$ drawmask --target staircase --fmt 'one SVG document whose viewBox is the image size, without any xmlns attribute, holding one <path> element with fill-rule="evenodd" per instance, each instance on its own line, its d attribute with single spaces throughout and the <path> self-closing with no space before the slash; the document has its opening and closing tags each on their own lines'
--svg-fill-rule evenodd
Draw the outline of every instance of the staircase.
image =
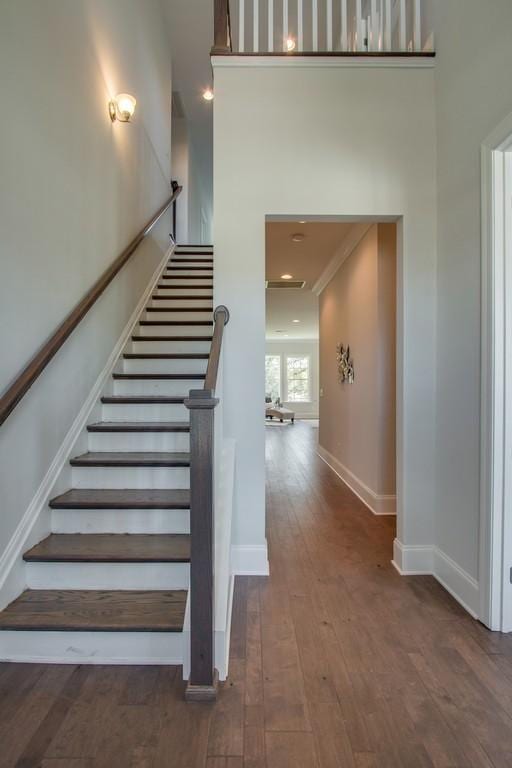
<svg viewBox="0 0 512 768">
<path fill-rule="evenodd" d="M 183 403 L 190 389 L 202 388 L 209 356 L 213 325 L 213 249 L 207 246 L 177 246 L 125 350 L 115 367 L 107 393 L 101 398 L 101 419 L 87 424 L 87 451 L 70 458 L 72 487 L 49 501 L 52 534 L 24 553 L 27 590 L 0 613 L 0 658 L 105 663 L 181 663 L 183 659 L 183 630 L 189 583 L 190 544 L 189 509 L 190 499 L 189 412 Z"/>
</svg>

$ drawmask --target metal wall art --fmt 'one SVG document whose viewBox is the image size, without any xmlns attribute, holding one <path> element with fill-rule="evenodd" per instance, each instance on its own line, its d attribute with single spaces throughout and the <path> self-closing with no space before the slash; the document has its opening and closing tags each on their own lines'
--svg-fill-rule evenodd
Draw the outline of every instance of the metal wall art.
<svg viewBox="0 0 512 768">
<path fill-rule="evenodd" d="M 354 368 L 353 361 L 350 357 L 350 348 L 348 345 L 346 350 L 342 344 L 337 344 L 337 356 L 338 378 L 339 382 L 342 383 L 348 382 L 350 384 L 354 384 Z"/>
</svg>

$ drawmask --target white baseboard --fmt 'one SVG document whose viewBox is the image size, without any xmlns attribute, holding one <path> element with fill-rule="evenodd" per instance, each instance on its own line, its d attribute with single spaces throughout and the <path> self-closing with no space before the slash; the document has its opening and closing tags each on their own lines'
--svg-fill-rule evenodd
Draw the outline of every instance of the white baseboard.
<svg viewBox="0 0 512 768">
<path fill-rule="evenodd" d="M 319 445 L 317 450 L 317 454 L 370 510 L 376 515 L 396 515 L 396 495 L 391 495 L 377 494 L 372 490 L 328 451 Z"/>
<path fill-rule="evenodd" d="M 443 551 L 436 547 L 434 550 L 434 576 L 442 585 L 462 606 L 474 618 L 479 618 L 480 612 L 480 596 L 479 583 L 464 570 L 447 555 Z"/>
<path fill-rule="evenodd" d="M 91 412 L 101 395 L 108 378 L 112 372 L 125 345 L 128 341 L 134 327 L 145 307 L 160 277 L 175 246 L 172 244 L 163 257 L 125 327 L 121 335 L 91 391 L 75 419 L 40 485 L 3 553 L 0 558 L 0 611 L 26 588 L 26 577 L 22 555 L 24 551 L 34 545 L 50 532 L 50 516 L 43 514 L 46 509 L 54 487 L 62 471 L 68 462 L 76 442 L 85 428 Z"/>
<path fill-rule="evenodd" d="M 231 575 L 229 580 L 228 599 L 228 611 L 224 628 L 216 629 L 214 637 L 215 659 L 215 666 L 218 672 L 220 681 L 224 681 L 228 677 L 231 624 L 234 587 L 234 575 Z"/>
<path fill-rule="evenodd" d="M 396 538 L 394 544 L 394 554 L 392 564 L 401 575 L 432 575 L 462 606 L 474 618 L 479 618 L 480 602 L 479 583 L 439 548 L 434 545 L 404 545 Z"/>
<path fill-rule="evenodd" d="M 269 575 L 269 568 L 267 544 L 259 545 L 231 545 L 231 570 L 234 575 L 258 575 L 265 576 Z"/>
<path fill-rule="evenodd" d="M 392 563 L 400 575 L 433 575 L 433 545 L 403 545 L 396 537 L 393 544 L 393 558 Z"/>
</svg>

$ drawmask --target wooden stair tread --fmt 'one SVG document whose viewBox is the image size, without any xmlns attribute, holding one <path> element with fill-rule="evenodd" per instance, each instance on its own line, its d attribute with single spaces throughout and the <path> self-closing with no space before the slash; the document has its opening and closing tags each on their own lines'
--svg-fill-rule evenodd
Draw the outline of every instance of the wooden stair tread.
<svg viewBox="0 0 512 768">
<path fill-rule="evenodd" d="M 165 591 L 90 590 L 26 590 L 0 613 L 0 630 L 53 631 L 156 632 L 182 632 L 187 596 L 186 590 Z"/>
<path fill-rule="evenodd" d="M 213 284 L 194 284 L 190 285 L 186 284 L 158 284 L 156 289 L 163 290 L 181 290 L 186 289 L 190 290 L 193 289 L 197 289 L 204 290 L 213 288 Z M 163 279 L 173 279 L 171 278 L 166 278 L 163 275 Z M 180 296 L 187 297 L 183 294 L 180 294 Z"/>
<path fill-rule="evenodd" d="M 184 402 L 185 396 L 163 396 L 157 395 L 153 396 L 139 395 L 118 395 L 114 396 L 103 396 L 100 401 L 104 404 L 118 404 L 122 405 L 127 404 L 149 405 L 154 404 L 183 404 Z"/>
<path fill-rule="evenodd" d="M 51 534 L 24 554 L 24 560 L 28 562 L 77 562 L 128 563 L 185 563 L 190 561 L 190 536 L 186 534 Z"/>
<path fill-rule="evenodd" d="M 190 454 L 187 452 L 138 452 L 90 451 L 69 460 L 72 467 L 186 467 L 190 466 Z"/>
<path fill-rule="evenodd" d="M 73 488 L 50 500 L 49 505 L 52 509 L 188 509 L 190 502 L 190 491 L 186 489 L 97 489 Z"/>
<path fill-rule="evenodd" d="M 188 276 L 180 275 L 173 275 L 172 270 L 168 270 L 170 271 L 161 275 L 161 279 L 170 281 L 175 280 L 208 280 L 213 282 L 213 276 L 209 275 L 192 275 Z M 191 286 L 184 286 L 187 287 L 196 287 L 196 283 Z"/>
<path fill-rule="evenodd" d="M 213 326 L 213 321 L 211 320 L 144 320 L 139 321 L 139 325 L 144 326 Z"/>
<path fill-rule="evenodd" d="M 125 353 L 122 358 L 129 359 L 209 359 L 209 353 Z M 193 374 L 198 377 L 204 377 L 203 374 Z"/>
<path fill-rule="evenodd" d="M 103 395 L 101 402 L 105 405 L 182 405 L 185 399 L 185 395 L 181 396 L 168 395 Z"/>
<path fill-rule="evenodd" d="M 113 374 L 113 378 L 117 380 L 196 380 L 205 380 L 205 374 L 174 374 L 152 373 L 119 373 Z"/>
<path fill-rule="evenodd" d="M 135 334 L 130 338 L 135 342 L 152 341 L 150 342 L 159 341 L 173 342 L 192 341 L 196 342 L 201 341 L 212 341 L 212 335 L 188 336 L 170 336 L 148 335 Z"/>
<path fill-rule="evenodd" d="M 210 299 L 213 300 L 213 296 L 201 295 L 195 295 L 177 296 L 171 296 L 153 295 L 151 300 L 155 300 L 159 301 L 163 300 L 167 301 L 174 300 L 206 300 Z M 211 311 L 211 307 L 203 310 L 195 309 L 193 311 Z"/>
<path fill-rule="evenodd" d="M 173 307 L 169 308 L 155 307 L 146 307 L 146 312 L 160 313 L 169 312 L 199 312 L 208 313 L 212 314 L 212 306 L 208 307 Z"/>
<path fill-rule="evenodd" d="M 182 271 L 189 270 L 196 270 L 213 271 L 213 267 L 193 266 L 184 266 L 180 265 L 178 266 L 174 264 L 172 268 L 174 270 L 178 270 Z"/>
<path fill-rule="evenodd" d="M 156 433 L 167 432 L 190 432 L 190 427 L 189 422 L 146 422 L 142 421 L 130 422 L 99 422 L 87 425 L 87 431 L 92 432 L 122 433 L 125 432 L 152 432 Z"/>
<path fill-rule="evenodd" d="M 172 258 L 169 262 L 169 266 L 176 264 L 186 264 L 190 263 L 197 264 L 195 263 L 213 264 L 213 258 L 206 258 L 210 254 L 205 254 L 205 258 L 178 258 Z M 178 256 L 187 256 L 190 254 L 184 253 L 182 254 L 175 254 Z"/>
</svg>

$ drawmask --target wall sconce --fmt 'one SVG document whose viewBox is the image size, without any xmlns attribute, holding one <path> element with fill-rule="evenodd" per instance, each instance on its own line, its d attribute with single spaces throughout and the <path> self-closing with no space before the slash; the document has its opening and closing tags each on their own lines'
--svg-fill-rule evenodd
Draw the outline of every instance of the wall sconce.
<svg viewBox="0 0 512 768">
<path fill-rule="evenodd" d="M 121 122 L 130 122 L 135 110 L 136 104 L 136 99 L 132 96 L 130 94 L 122 93 L 113 98 L 109 103 L 109 114 L 112 121 L 113 122 L 117 120 Z"/>
</svg>

